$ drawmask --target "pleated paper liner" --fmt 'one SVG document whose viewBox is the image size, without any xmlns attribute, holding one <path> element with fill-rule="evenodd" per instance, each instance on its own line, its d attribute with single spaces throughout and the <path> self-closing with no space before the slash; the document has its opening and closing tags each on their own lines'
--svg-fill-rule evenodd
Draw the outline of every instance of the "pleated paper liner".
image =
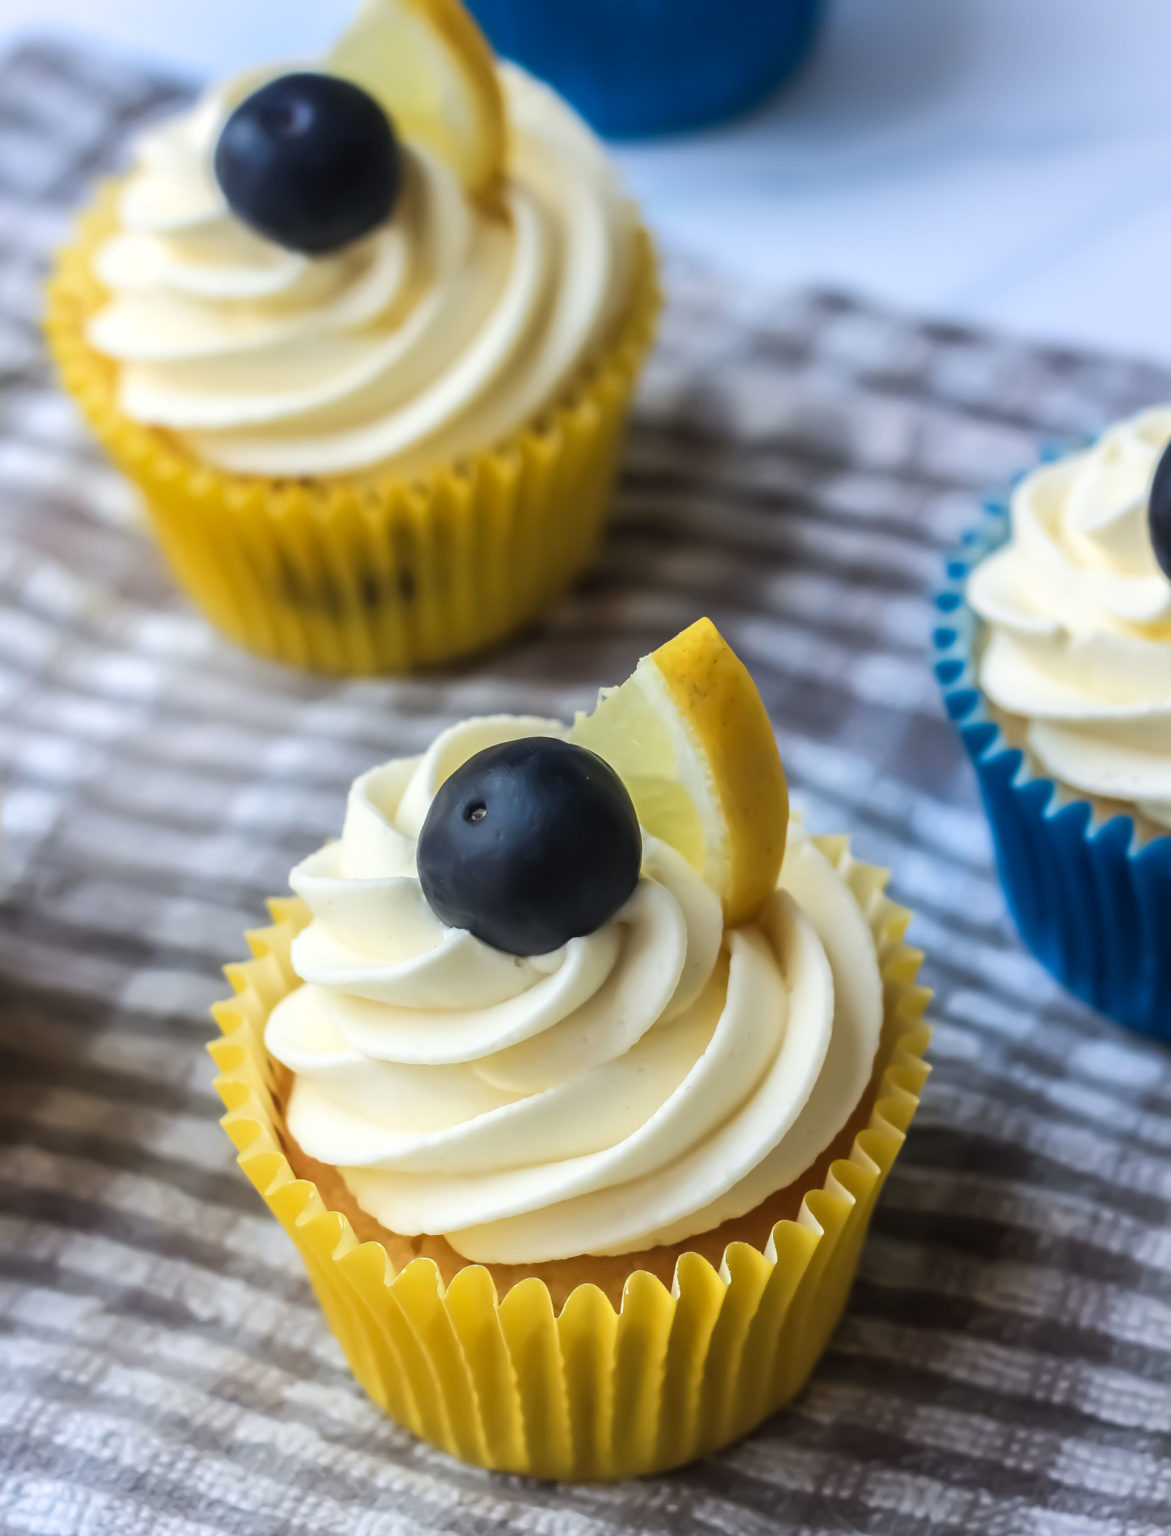
<svg viewBox="0 0 1171 1536">
<path fill-rule="evenodd" d="M 1010 509 L 1006 498 L 988 500 L 983 520 L 946 564 L 946 583 L 935 599 L 940 618 L 933 635 L 935 670 L 947 709 L 976 771 L 1007 903 L 1024 944 L 1057 980 L 1079 998 L 1123 1026 L 1171 1043 L 1171 943 L 1167 940 L 1171 898 L 1171 835 L 1148 835 L 1125 810 L 1080 795 L 1039 772 L 1021 748 L 1010 743 L 977 684 L 977 661 L 983 626 L 966 601 L 969 571 L 1010 536 Z"/>
<path fill-rule="evenodd" d="M 175 577 L 216 628 L 250 650 L 293 665 L 346 674 L 396 672 L 451 660 L 494 643 L 541 615 L 590 563 L 604 531 L 630 401 L 655 330 L 660 303 L 655 254 L 648 234 L 640 230 L 633 294 L 626 316 L 606 351 L 547 414 L 500 444 L 411 482 L 384 470 L 331 479 L 279 480 L 225 473 L 199 463 L 168 433 L 129 421 L 116 405 L 116 367 L 86 344 L 85 326 L 106 295 L 92 272 L 92 255 L 113 227 L 117 183 L 105 185 L 93 210 L 81 220 L 74 243 L 61 252 L 48 290 L 47 335 L 63 381 L 115 462 L 142 493 L 152 525 Z"/>
<path fill-rule="evenodd" d="M 589 0 L 589 4 L 558 4 L 545 0 L 469 0 L 469 5 L 498 54 L 518 62 L 566 96 L 600 132 L 611 138 L 688 131 L 749 110 L 793 76 L 808 59 L 826 9 L 824 0 L 666 0 Z"/>
<path fill-rule="evenodd" d="M 922 956 L 902 942 L 910 914 L 883 895 L 885 872 L 851 860 L 845 838 L 815 839 L 846 877 L 875 935 L 884 983 L 885 1019 L 874 1075 L 846 1151 L 797 1190 L 796 1217 L 778 1220 L 757 1244 L 734 1240 L 708 1257 L 683 1247 L 653 1250 L 653 1269 L 632 1267 L 613 1283 L 614 1260 L 579 1259 L 535 1268 L 526 1279 L 490 1266 L 417 1257 L 397 1268 L 381 1241 L 359 1241 L 347 1216 L 326 1202 L 317 1183 L 295 1175 L 286 1152 L 279 1083 L 262 1041 L 270 1009 L 298 983 L 289 959 L 290 944 L 309 916 L 297 900 L 272 900 L 273 926 L 248 935 L 254 959 L 226 969 L 238 995 L 213 1009 L 224 1037 L 211 1046 L 226 1112 L 222 1123 L 239 1151 L 239 1163 L 296 1245 L 338 1343 L 363 1388 L 396 1421 L 451 1455 L 484 1467 L 550 1478 L 594 1479 L 646 1474 L 686 1462 L 739 1438 L 802 1389 L 844 1308 L 875 1200 L 905 1138 L 928 1070 L 923 1059 L 930 1032 L 923 1017 L 929 994 L 915 980 Z M 575 1265 L 583 1280 L 560 1300 Z M 591 1265 L 605 1281 L 591 1282 Z"/>
</svg>

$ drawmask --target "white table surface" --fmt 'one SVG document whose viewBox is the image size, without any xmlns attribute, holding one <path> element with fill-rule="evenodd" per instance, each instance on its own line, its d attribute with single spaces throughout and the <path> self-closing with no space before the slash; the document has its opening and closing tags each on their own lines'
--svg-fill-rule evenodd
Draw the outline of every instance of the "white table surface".
<svg viewBox="0 0 1171 1536">
<path fill-rule="evenodd" d="M 831 0 L 830 19 L 815 61 L 802 81 L 757 115 L 711 132 L 617 149 L 632 187 L 662 235 L 749 278 L 852 287 L 920 311 L 1000 325 L 1035 336 L 1126 351 L 1171 364 L 1171 0 Z M 347 0 L 0 0 L 0 50 L 29 31 L 68 31 L 193 75 L 218 73 L 264 59 L 312 55 L 336 32 L 352 8 Z"/>
</svg>

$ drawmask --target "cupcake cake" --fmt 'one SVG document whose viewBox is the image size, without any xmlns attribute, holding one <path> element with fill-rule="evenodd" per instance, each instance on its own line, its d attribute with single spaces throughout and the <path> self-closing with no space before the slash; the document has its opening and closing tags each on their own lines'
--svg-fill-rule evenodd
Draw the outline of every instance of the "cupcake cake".
<svg viewBox="0 0 1171 1536">
<path fill-rule="evenodd" d="M 254 960 L 228 969 L 238 995 L 215 1010 L 224 1037 L 213 1046 L 229 1131 L 246 1172 L 299 1248 L 329 1320 L 360 1382 L 396 1419 L 449 1452 L 482 1465 L 552 1477 L 632 1476 L 680 1463 L 739 1436 L 801 1388 L 841 1314 L 876 1194 L 900 1147 L 925 1075 L 925 992 L 914 984 L 920 957 L 902 942 L 909 915 L 883 895 L 884 872 L 853 860 L 844 838 L 813 838 L 789 812 L 785 779 L 766 712 L 746 671 L 707 620 L 642 660 L 633 677 L 573 723 L 498 715 L 447 729 L 422 756 L 378 765 L 352 785 L 341 834 L 292 871 L 295 899 L 271 902 L 273 926 L 250 936 Z"/>
<path fill-rule="evenodd" d="M 1171 407 L 1160 407 L 1113 427 L 1093 446 L 1041 466 L 1021 480 L 1006 507 L 997 505 L 950 572 L 953 581 L 939 606 L 954 617 L 937 632 L 938 672 L 980 777 L 1008 900 L 1026 943 L 1065 985 L 1119 1022 L 1171 1039 L 1171 947 L 1165 942 L 1171 901 Z"/>
<path fill-rule="evenodd" d="M 629 400 L 653 331 L 657 296 L 652 248 L 597 141 L 561 98 L 516 67 L 499 65 L 458 0 L 369 0 L 327 57 L 312 67 L 258 71 L 213 88 L 189 111 L 141 136 L 129 174 L 105 188 L 56 266 L 47 329 L 66 384 L 117 461 L 138 487 L 176 577 L 226 635 L 279 660 L 339 671 L 395 670 L 456 657 L 503 636 L 543 610 L 588 562 L 603 528 Z"/>
<path fill-rule="evenodd" d="M 499 51 L 554 83 L 601 133 L 634 136 L 679 132 L 717 122 L 758 105 L 803 67 L 816 37 L 825 7 L 822 0 L 637 0 L 592 0 L 587 4 L 550 4 L 548 0 L 469 0 L 470 6 Z"/>
</svg>

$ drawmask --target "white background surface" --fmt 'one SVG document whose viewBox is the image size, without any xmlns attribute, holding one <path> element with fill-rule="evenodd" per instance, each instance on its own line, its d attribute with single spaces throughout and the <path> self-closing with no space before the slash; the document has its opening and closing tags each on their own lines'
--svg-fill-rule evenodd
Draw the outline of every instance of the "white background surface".
<svg viewBox="0 0 1171 1536">
<path fill-rule="evenodd" d="M 844 284 L 922 311 L 982 321 L 1061 341 L 1081 342 L 1171 361 L 1171 0 L 830 0 L 829 21 L 815 60 L 802 81 L 752 118 L 700 135 L 619 149 L 619 158 L 652 223 L 662 234 L 743 274 L 775 281 Z M 0 50 L 27 31 L 69 30 L 193 75 L 223 72 L 250 62 L 314 53 L 349 16 L 354 0 L 0 0 Z"/>
</svg>

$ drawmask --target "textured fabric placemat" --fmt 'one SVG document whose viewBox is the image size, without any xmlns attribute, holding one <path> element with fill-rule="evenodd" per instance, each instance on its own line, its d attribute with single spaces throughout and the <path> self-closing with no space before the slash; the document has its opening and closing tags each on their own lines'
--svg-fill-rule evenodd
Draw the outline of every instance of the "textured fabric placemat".
<svg viewBox="0 0 1171 1536">
<path fill-rule="evenodd" d="M 45 253 L 96 172 L 115 161 L 125 132 L 181 94 L 110 61 L 43 47 L 22 51 L 0 71 L 0 778 L 4 797 L 0 905 L 0 1530 L 9 1533 L 295 1536 L 406 1533 L 889 1533 L 893 1536 L 1153 1536 L 1171 1523 L 1171 1055 L 1119 1033 L 1064 996 L 1019 946 L 1005 918 L 971 774 L 939 707 L 927 659 L 931 588 L 945 550 L 977 513 L 979 494 L 1033 459 L 1041 439 L 1071 440 L 1171 390 L 1155 370 L 902 318 L 837 295 L 746 294 L 676 263 L 663 341 L 642 395 L 613 533 L 599 567 L 543 629 L 460 672 L 404 681 L 335 683 L 265 666 L 219 642 L 175 594 L 117 476 L 103 464 L 50 380 L 36 326 Z M 295 860 L 337 830 L 350 778 L 384 756 L 419 750 L 442 724 L 488 709 L 568 712 L 701 612 L 713 616 L 759 679 L 795 790 L 815 829 L 853 833 L 861 857 L 890 865 L 936 988 L 934 1068 L 918 1122 L 883 1197 L 847 1317 L 807 1392 L 745 1443 L 679 1474 L 612 1487 L 553 1487 L 466 1470 L 383 1420 L 349 1376 L 289 1245 L 232 1162 L 204 1050 L 220 973 Z"/>
</svg>

